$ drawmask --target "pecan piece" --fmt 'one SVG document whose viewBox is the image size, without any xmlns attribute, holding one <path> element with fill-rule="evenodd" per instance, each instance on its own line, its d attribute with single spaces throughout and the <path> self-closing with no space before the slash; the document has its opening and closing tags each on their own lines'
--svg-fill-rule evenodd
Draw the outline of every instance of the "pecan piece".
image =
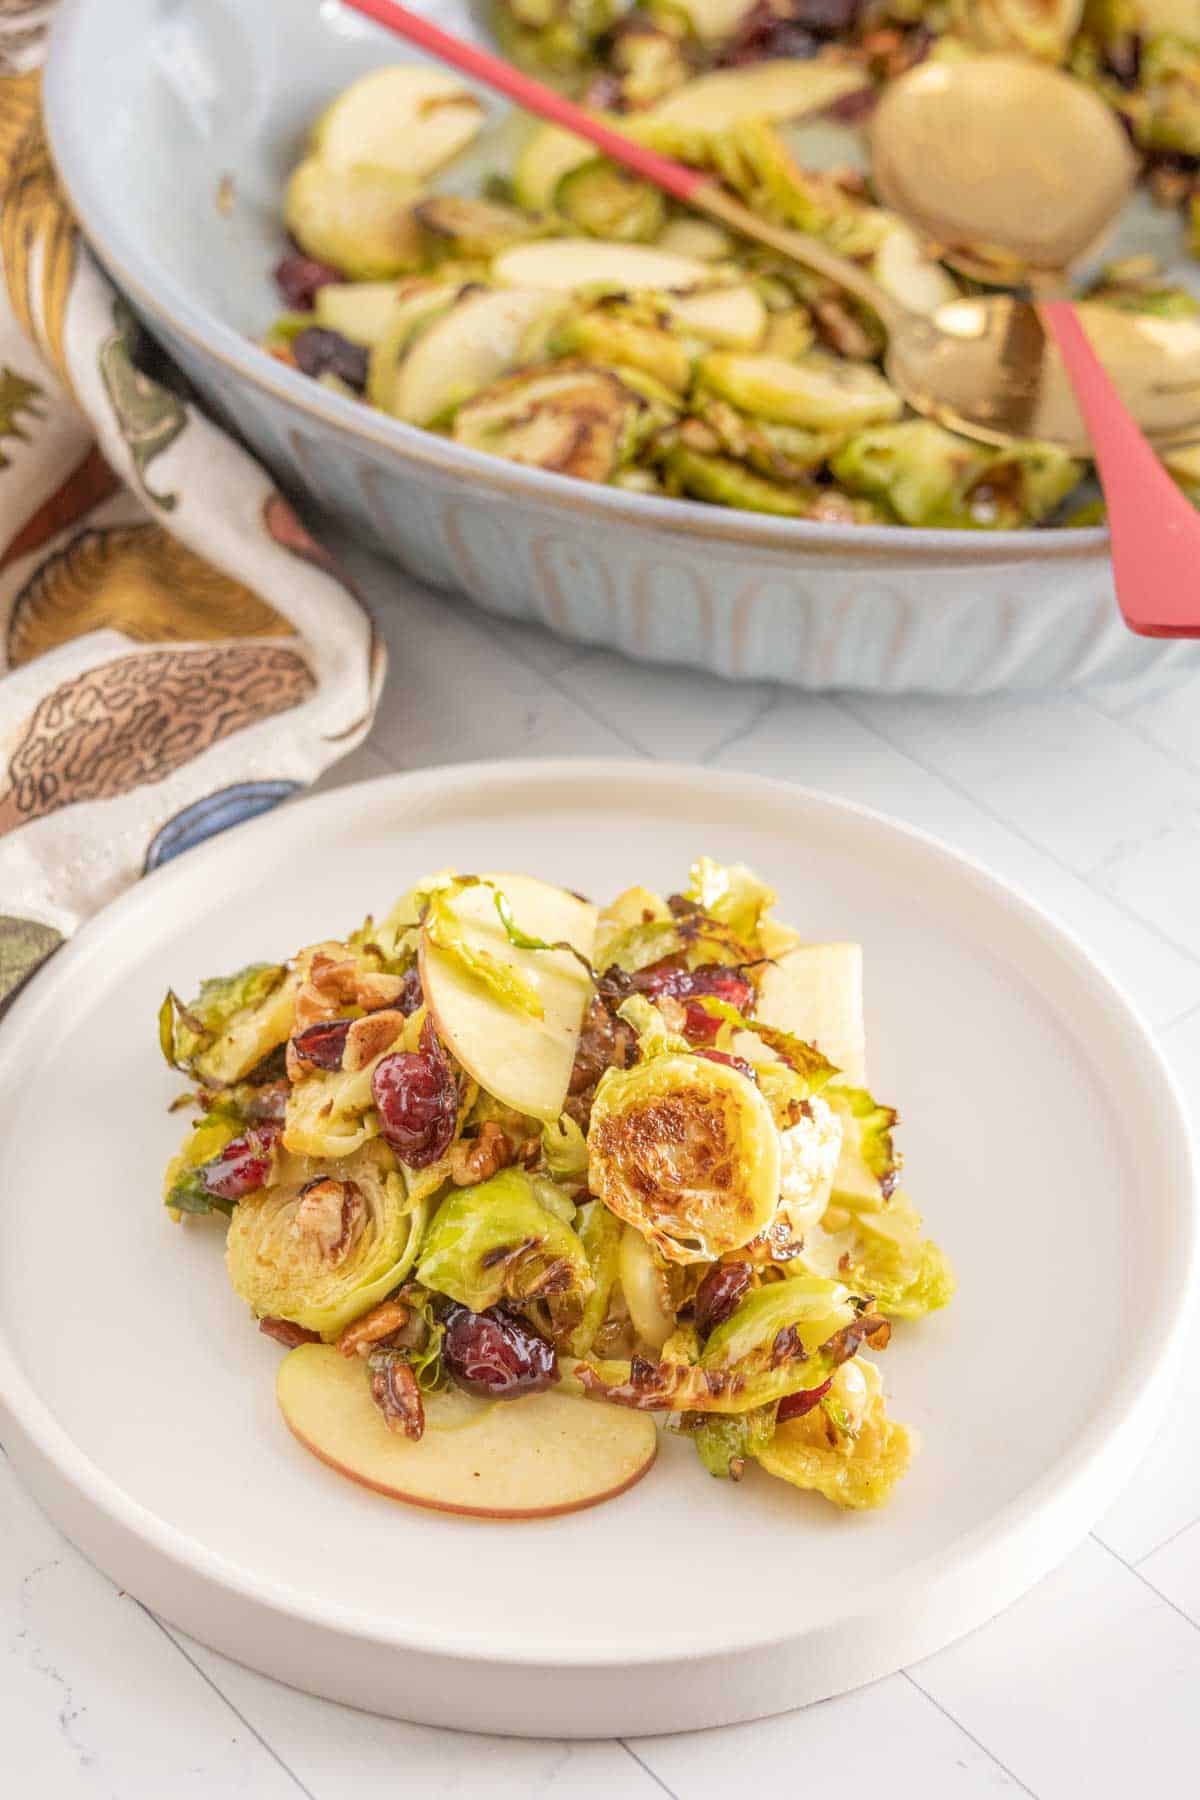
<svg viewBox="0 0 1200 1800">
<path fill-rule="evenodd" d="M 296 1236 L 313 1238 L 321 1255 L 336 1263 L 343 1258 L 361 1231 L 365 1209 L 362 1194 L 354 1182 L 337 1180 L 331 1177 L 320 1177 L 306 1184 L 301 1191 L 290 1229 Z"/>
<path fill-rule="evenodd" d="M 511 1161 L 511 1153 L 507 1138 L 502 1128 L 493 1121 L 484 1121 L 476 1138 L 462 1140 L 452 1148 L 449 1161 L 451 1179 L 456 1186 L 469 1186 L 488 1180 Z"/>
<path fill-rule="evenodd" d="M 413 1442 L 422 1438 L 425 1423 L 422 1400 L 413 1370 L 402 1354 L 395 1351 L 377 1349 L 370 1354 L 369 1361 L 371 1394 L 390 1430 L 401 1432 Z"/>
<path fill-rule="evenodd" d="M 404 1012 L 386 1008 L 368 1014 L 350 1024 L 343 1053 L 341 1067 L 348 1072 L 359 1072 L 394 1044 L 404 1028 L 406 1020 Z"/>
<path fill-rule="evenodd" d="M 306 1343 L 321 1342 L 320 1333 L 288 1320 L 273 1316 L 265 1316 L 259 1320 L 259 1330 L 290 1349 Z"/>
<path fill-rule="evenodd" d="M 368 1356 L 375 1346 L 389 1339 L 409 1321 L 409 1308 L 400 1301 L 387 1300 L 343 1329 L 336 1342 L 336 1347 L 345 1356 Z"/>
</svg>

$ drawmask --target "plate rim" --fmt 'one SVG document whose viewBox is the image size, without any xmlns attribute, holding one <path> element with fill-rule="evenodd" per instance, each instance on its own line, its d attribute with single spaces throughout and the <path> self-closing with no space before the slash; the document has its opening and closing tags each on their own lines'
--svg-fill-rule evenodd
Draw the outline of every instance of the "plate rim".
<svg viewBox="0 0 1200 1800">
<path fill-rule="evenodd" d="M 291 836 L 297 814 L 314 823 L 322 813 L 342 818 L 368 796 L 409 798 L 502 787 L 531 788 L 612 780 L 696 784 L 733 796 L 758 797 L 852 821 L 950 865 L 1007 908 L 1063 958 L 1074 976 L 1094 986 L 1129 1048 L 1136 1046 L 1158 1084 L 1171 1130 L 1170 1160 L 1177 1169 L 1172 1222 L 1181 1239 L 1168 1269 L 1160 1271 L 1168 1303 L 1140 1334 L 1118 1380 L 1063 1454 L 996 1514 L 855 1596 L 854 1613 L 863 1618 L 953 1583 L 977 1557 L 1007 1555 L 1043 1516 L 1070 1508 L 1085 1491 L 1093 1521 L 1125 1483 L 1130 1450 L 1139 1456 L 1148 1445 L 1167 1394 L 1148 1406 L 1154 1378 L 1169 1375 L 1192 1309 L 1200 1251 L 1200 1213 L 1195 1136 L 1179 1085 L 1141 1011 L 1099 958 L 1084 948 L 1069 927 L 1014 884 L 933 834 L 860 803 L 782 779 L 677 762 L 644 762 L 636 758 L 555 757 L 474 761 L 387 774 L 295 800 L 228 829 L 138 881 L 85 923 L 33 978 L 0 1024 L 0 1089 L 11 1080 L 23 1043 L 81 961 L 129 918 L 226 858 L 235 860 L 247 834 Z M 579 1671 L 707 1662 L 715 1656 L 764 1651 L 836 1629 L 847 1621 L 847 1612 L 760 1632 L 750 1629 L 699 1642 L 640 1635 L 636 1647 L 615 1639 L 586 1644 L 500 1638 L 493 1629 L 421 1629 L 322 1599 L 237 1564 L 150 1510 L 78 1449 L 14 1357 L 0 1321 L 0 1419 L 14 1427 L 40 1473 L 46 1468 L 109 1527 L 132 1534 L 186 1577 L 214 1584 L 243 1604 L 263 1607 L 298 1624 L 390 1650 L 486 1664 Z M 1041 1555 L 1027 1558 L 1044 1573 Z M 28 1481 L 41 1494 L 42 1478 Z M 24 1477 L 22 1455 L 13 1462 Z"/>
</svg>

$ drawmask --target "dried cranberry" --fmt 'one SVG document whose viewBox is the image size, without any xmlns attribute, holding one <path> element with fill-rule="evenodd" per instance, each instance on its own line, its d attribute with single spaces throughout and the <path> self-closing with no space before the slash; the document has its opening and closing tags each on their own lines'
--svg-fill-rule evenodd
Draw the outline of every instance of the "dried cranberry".
<svg viewBox="0 0 1200 1800">
<path fill-rule="evenodd" d="M 229 1201 L 238 1201 L 265 1185 L 271 1170 L 275 1148 L 282 1128 L 277 1124 L 264 1122 L 249 1128 L 245 1134 L 229 1142 L 220 1153 L 200 1171 L 202 1183 L 208 1192 Z"/>
<path fill-rule="evenodd" d="M 743 1013 L 753 998 L 753 987 L 737 967 L 723 964 L 707 964 L 690 970 L 677 958 L 669 958 L 638 973 L 633 979 L 635 989 L 654 998 L 667 996 L 684 1001 L 702 995 L 716 997 Z M 702 1008 L 695 1008 L 697 1013 L 707 1018 Z"/>
<path fill-rule="evenodd" d="M 753 1276 L 749 1264 L 743 1262 L 716 1265 L 707 1271 L 696 1293 L 694 1304 L 694 1320 L 697 1331 L 701 1338 L 705 1338 L 734 1312 L 749 1288 Z"/>
<path fill-rule="evenodd" d="M 323 1070 L 340 1070 L 347 1036 L 352 1021 L 337 1019 L 318 1022 L 295 1035 L 291 1041 L 296 1054 L 305 1061 Z"/>
<path fill-rule="evenodd" d="M 311 311 L 316 293 L 325 285 L 342 281 L 343 277 L 337 269 L 317 259 L 308 256 L 298 249 L 293 249 L 281 259 L 274 272 L 276 284 L 287 306 L 294 311 Z"/>
<path fill-rule="evenodd" d="M 382 1058 L 372 1075 L 372 1092 L 384 1136 L 411 1168 L 426 1168 L 444 1154 L 455 1136 L 459 1096 L 453 1072 L 427 1020 L 418 1052 L 396 1052 Z"/>
<path fill-rule="evenodd" d="M 320 327 L 310 327 L 298 333 L 291 346 L 296 363 L 303 373 L 315 378 L 327 373 L 333 374 L 357 392 L 364 391 L 367 379 L 368 355 L 366 348 L 350 341 L 336 331 Z"/>
<path fill-rule="evenodd" d="M 453 1302 L 443 1315 L 445 1331 L 442 1347 L 443 1360 L 456 1382 L 468 1392 L 491 1399 L 506 1399 L 548 1388 L 560 1380 L 555 1349 L 520 1318 L 494 1307 L 480 1314 Z"/>
<path fill-rule="evenodd" d="M 697 1049 L 696 1054 L 704 1059 L 733 1068 L 749 1079 L 754 1079 L 754 1070 L 751 1064 L 741 1058 L 713 1049 Z"/>
<path fill-rule="evenodd" d="M 409 1017 L 423 1002 L 423 990 L 419 966 L 414 961 L 402 976 L 403 985 L 398 995 L 390 1006 Z"/>
<path fill-rule="evenodd" d="M 832 1377 L 816 1388 L 797 1392 L 784 1397 L 779 1404 L 777 1414 L 777 1422 L 782 1423 L 789 1419 L 801 1417 L 811 1411 L 829 1391 L 832 1384 Z"/>
<path fill-rule="evenodd" d="M 860 9 L 860 0 L 791 0 L 791 23 L 819 37 L 840 37 L 850 32 L 856 23 Z"/>
</svg>

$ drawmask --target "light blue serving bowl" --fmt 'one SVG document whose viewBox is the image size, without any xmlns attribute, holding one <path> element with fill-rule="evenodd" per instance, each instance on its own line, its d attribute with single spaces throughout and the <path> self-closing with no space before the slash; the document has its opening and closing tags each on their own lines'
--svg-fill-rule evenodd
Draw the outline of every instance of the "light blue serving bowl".
<svg viewBox="0 0 1200 1800">
<path fill-rule="evenodd" d="M 981 533 L 822 525 L 633 494 L 507 463 L 409 426 L 327 390 L 268 356 L 253 341 L 280 307 L 269 275 L 284 246 L 279 199 L 313 116 L 329 97 L 370 66 L 415 57 L 404 44 L 327 0 L 61 0 L 45 80 L 46 119 L 55 163 L 88 240 L 130 302 L 205 397 L 295 492 L 331 510 L 422 579 L 464 593 L 497 614 L 539 620 L 570 638 L 610 645 L 632 655 L 813 688 L 961 691 L 1064 683 L 1190 655 L 1189 646 L 1152 644 L 1129 635 L 1117 618 L 1104 530 Z M 486 36 L 466 0 L 442 0 L 423 9 L 465 36 Z M 222 181 L 233 205 L 217 205 Z"/>
</svg>

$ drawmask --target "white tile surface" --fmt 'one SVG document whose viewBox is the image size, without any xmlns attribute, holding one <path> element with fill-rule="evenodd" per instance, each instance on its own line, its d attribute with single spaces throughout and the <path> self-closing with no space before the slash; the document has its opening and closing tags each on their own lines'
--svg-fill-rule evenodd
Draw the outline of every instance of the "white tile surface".
<svg viewBox="0 0 1200 1800">
<path fill-rule="evenodd" d="M 82 1561 L 35 1510 L 0 1459 L 0 1796 L 34 1800 L 181 1800 L 308 1795 L 310 1800 L 372 1800 L 412 1794 L 431 1800 L 646 1800 L 663 1790 L 683 1800 L 742 1794 L 885 1794 L 893 1800 L 966 1800 L 1003 1791 L 1048 1800 L 1191 1794 L 1200 1760 L 1200 1325 L 1166 1432 L 1091 1540 L 1026 1598 L 980 1631 L 909 1672 L 799 1714 L 724 1731 L 621 1744 L 530 1743 L 465 1736 L 380 1720 L 298 1694 L 168 1633 Z M 694 759 L 808 784 L 884 810 L 953 842 L 1058 915 L 1119 978 L 1157 1026 L 1188 1090 L 1200 1098 L 1200 672 L 1169 688 L 1154 680 L 1073 697 L 956 702 L 804 696 L 631 665 L 418 589 L 390 569 L 353 550 L 346 559 L 376 610 L 393 659 L 388 688 L 371 741 L 324 778 L 323 787 L 427 763 L 509 755 L 608 754 Z"/>
<path fill-rule="evenodd" d="M 916 1667 L 912 1678 L 1043 1800 L 1126 1800 L 1132 1794 L 1165 1795 L 1182 1779 L 1185 1793 L 1200 1763 L 1200 1632 L 1101 1545 L 1089 1539 L 1052 1575 L 992 1623 Z"/>
</svg>

